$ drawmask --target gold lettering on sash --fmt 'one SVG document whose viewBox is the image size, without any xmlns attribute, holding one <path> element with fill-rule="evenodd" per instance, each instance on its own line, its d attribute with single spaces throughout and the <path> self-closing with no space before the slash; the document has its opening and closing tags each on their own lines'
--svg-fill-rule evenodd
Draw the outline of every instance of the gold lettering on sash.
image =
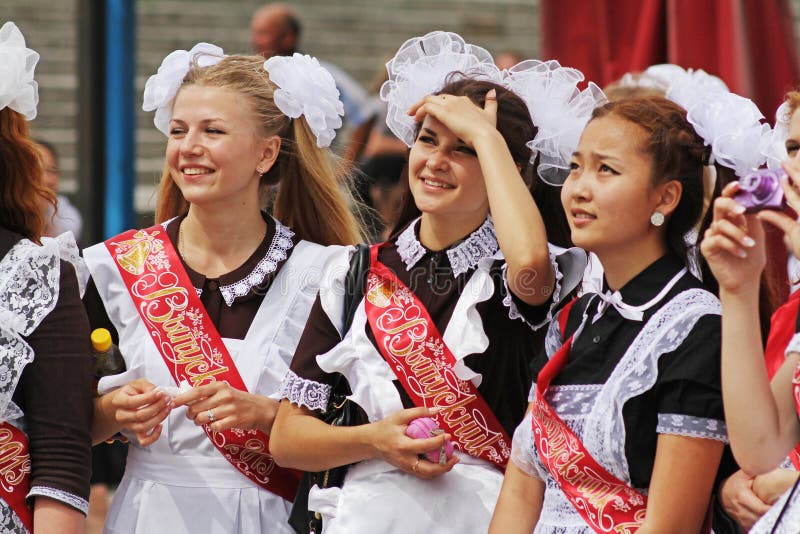
<svg viewBox="0 0 800 534">
<path fill-rule="evenodd" d="M 25 451 L 25 445 L 15 440 L 12 431 L 5 428 L 0 428 L 0 478 L 11 486 L 15 486 L 24 479 L 25 475 L 30 472 L 30 457 Z M 7 491 L 13 491 L 13 489 L 3 484 Z"/>
<path fill-rule="evenodd" d="M 428 338 L 428 322 L 405 288 L 400 288 L 387 281 L 374 278 L 369 281 L 374 284 L 368 294 L 368 299 L 377 306 L 386 309 L 376 319 L 377 330 L 385 336 L 383 345 L 389 358 L 397 362 L 409 378 L 409 385 L 427 406 L 441 408 L 440 416 L 449 428 L 456 443 L 466 452 L 474 456 L 503 457 L 502 448 L 495 450 L 504 439 L 502 433 L 493 431 L 488 426 L 479 410 L 468 410 L 468 406 L 477 400 L 477 396 L 468 390 L 442 358 L 443 352 L 441 339 Z"/>
</svg>

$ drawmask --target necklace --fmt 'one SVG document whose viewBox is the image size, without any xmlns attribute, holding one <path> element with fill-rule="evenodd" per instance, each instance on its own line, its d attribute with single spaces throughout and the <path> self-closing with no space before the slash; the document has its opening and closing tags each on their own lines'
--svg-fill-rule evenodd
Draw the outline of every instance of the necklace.
<svg viewBox="0 0 800 534">
<path fill-rule="evenodd" d="M 182 220 L 178 227 L 177 244 L 178 251 L 182 259 L 186 262 L 187 260 L 184 247 L 184 234 L 182 231 L 182 226 L 183 222 Z"/>
</svg>

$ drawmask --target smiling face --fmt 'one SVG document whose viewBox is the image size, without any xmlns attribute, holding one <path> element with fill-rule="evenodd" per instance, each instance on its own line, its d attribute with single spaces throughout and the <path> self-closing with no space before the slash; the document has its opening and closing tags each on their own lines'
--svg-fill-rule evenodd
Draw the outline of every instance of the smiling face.
<svg viewBox="0 0 800 534">
<path fill-rule="evenodd" d="M 474 150 L 459 139 L 447 128 L 432 116 L 426 116 L 409 154 L 409 185 L 416 205 L 420 211 L 426 214 L 438 216 L 451 216 L 458 219 L 467 219 L 477 221 L 476 226 L 485 218 L 489 207 L 485 184 L 478 159 Z"/>
<path fill-rule="evenodd" d="M 260 175 L 255 169 L 260 165 L 266 170 L 275 160 L 278 143 L 277 136 L 265 137 L 258 124 L 255 113 L 248 101 L 236 92 L 226 88 L 198 85 L 189 85 L 182 88 L 175 99 L 166 154 L 167 163 L 171 176 L 188 202 L 198 205 L 220 203 L 229 208 L 257 203 Z"/>
<path fill-rule="evenodd" d="M 650 217 L 659 205 L 661 194 L 660 188 L 652 185 L 652 158 L 643 150 L 640 140 L 646 137 L 645 131 L 638 125 L 611 115 L 589 121 L 581 137 L 578 147 L 572 159 L 572 169 L 562 189 L 561 198 L 568 220 L 574 245 L 599 254 L 640 246 L 644 240 L 664 240 L 659 232 L 650 222 Z"/>
</svg>

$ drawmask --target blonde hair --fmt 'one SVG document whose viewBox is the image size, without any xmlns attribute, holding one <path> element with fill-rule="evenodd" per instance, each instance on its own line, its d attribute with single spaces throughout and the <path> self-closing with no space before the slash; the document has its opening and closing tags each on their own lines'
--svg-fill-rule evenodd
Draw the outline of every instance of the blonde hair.
<svg viewBox="0 0 800 534">
<path fill-rule="evenodd" d="M 195 64 L 184 79 L 183 84 L 225 88 L 236 92 L 249 101 L 265 136 L 277 135 L 281 137 L 280 152 L 272 168 L 261 177 L 261 190 L 271 185 L 280 184 L 273 203 L 273 215 L 292 229 L 299 238 L 324 245 L 339 244 L 354 244 L 361 241 L 360 227 L 348 204 L 355 205 L 341 185 L 346 184 L 343 169 L 334 163 L 330 151 L 316 147 L 316 139 L 304 117 L 292 119 L 283 114 L 276 105 L 272 96 L 276 87 L 263 67 L 264 57 L 235 55 L 226 57 L 216 64 L 208 67 L 199 67 Z M 165 166 L 160 184 L 156 218 L 158 223 L 187 212 L 189 205 L 172 178 L 169 169 Z"/>
</svg>

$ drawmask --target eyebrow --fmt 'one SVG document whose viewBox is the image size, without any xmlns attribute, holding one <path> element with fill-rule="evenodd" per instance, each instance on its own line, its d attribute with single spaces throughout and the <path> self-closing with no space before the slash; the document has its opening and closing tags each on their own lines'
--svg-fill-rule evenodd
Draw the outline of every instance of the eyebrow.
<svg viewBox="0 0 800 534">
<path fill-rule="evenodd" d="M 423 131 L 432 136 L 437 137 L 438 137 L 437 133 L 430 129 L 431 128 L 423 127 L 422 130 Z"/>
<path fill-rule="evenodd" d="M 199 122 L 203 123 L 207 123 L 217 121 L 222 122 L 226 122 L 224 118 L 218 117 L 211 117 L 213 118 L 203 119 Z M 179 117 L 173 117 L 172 116 L 171 121 L 180 122 L 185 122 L 185 120 L 184 120 Z"/>
</svg>

